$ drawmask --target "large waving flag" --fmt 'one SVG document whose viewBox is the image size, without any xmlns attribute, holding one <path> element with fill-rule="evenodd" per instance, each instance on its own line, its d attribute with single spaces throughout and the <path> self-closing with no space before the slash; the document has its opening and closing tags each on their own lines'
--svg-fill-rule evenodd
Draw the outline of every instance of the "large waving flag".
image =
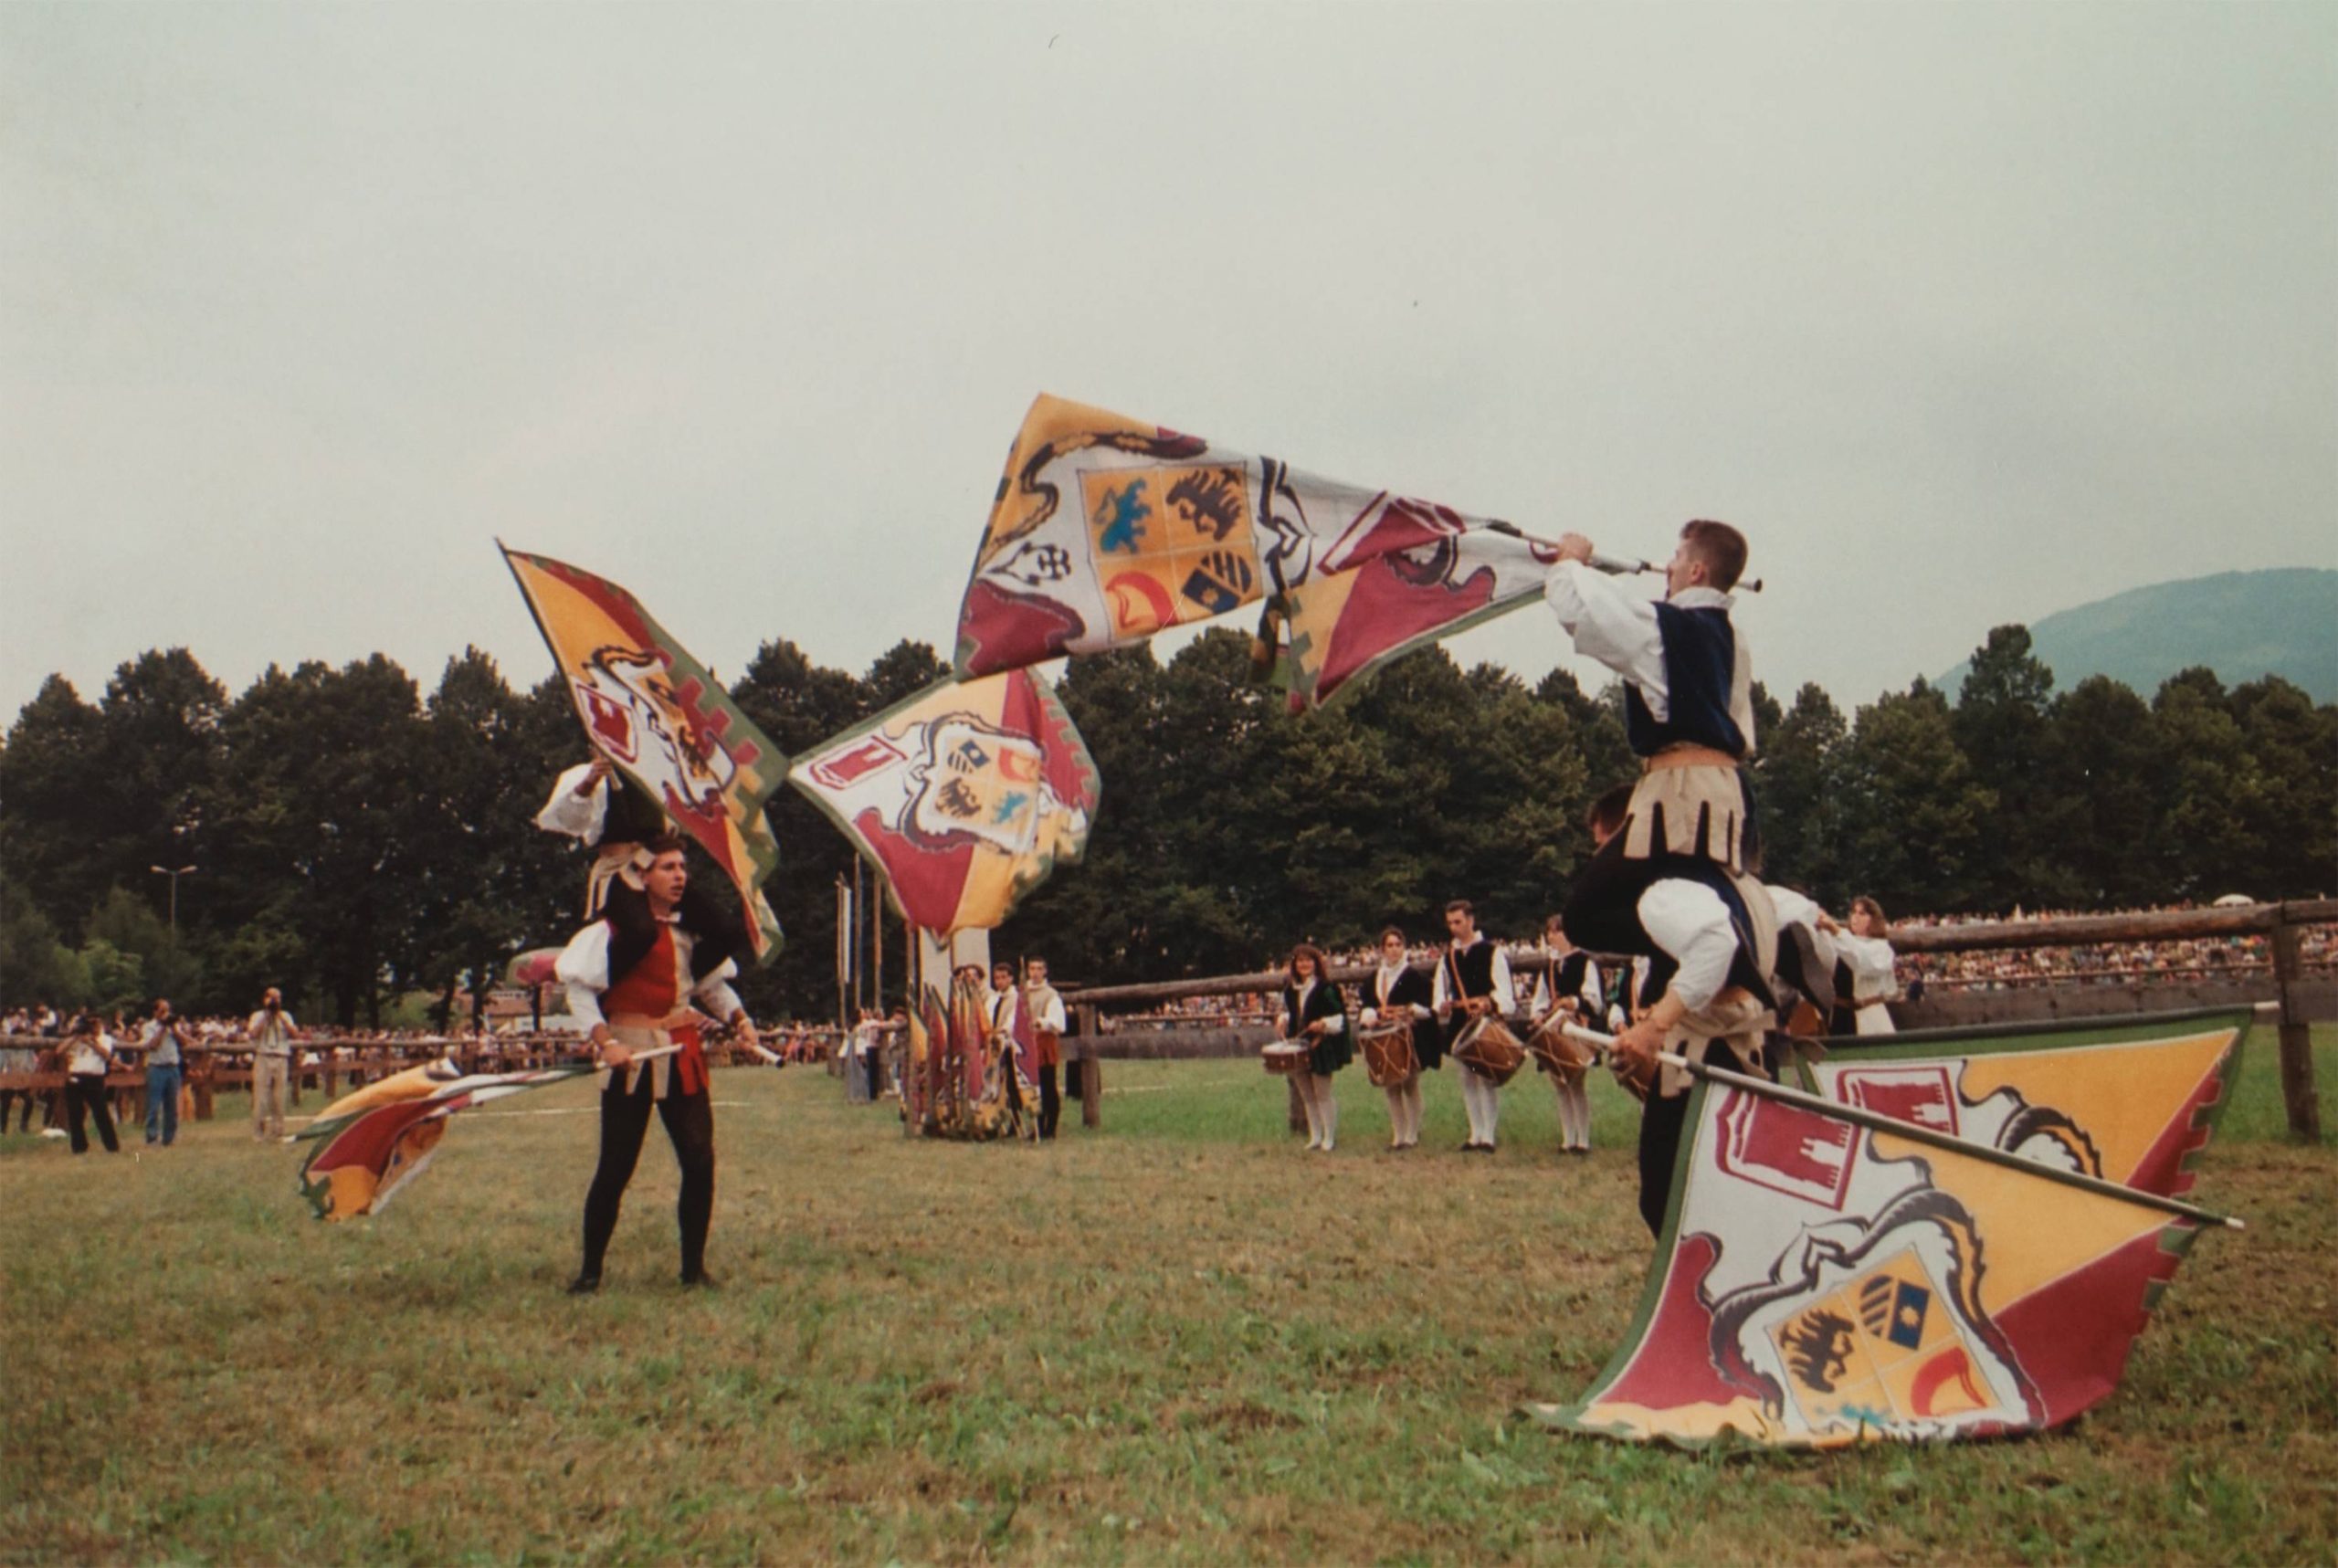
<svg viewBox="0 0 2338 1568">
<path fill-rule="evenodd" d="M 936 934 L 996 927 L 1058 862 L 1079 859 L 1099 801 L 1099 774 L 1071 721 L 1048 684 L 1033 671 L 1018 669 L 967 682 L 946 679 L 805 754 L 787 777 L 830 817 L 882 871 L 903 919 Z"/>
<path fill-rule="evenodd" d="M 1284 611 L 1291 634 L 1280 665 L 1296 706 L 1321 702 L 1342 684 L 1417 644 L 1523 603 L 1539 587 L 1552 555 L 1452 509 L 1298 472 L 1280 460 L 1219 449 L 1200 438 L 1043 395 L 1032 405 L 1015 440 L 961 611 L 957 667 L 969 677 L 1134 644 L 1167 627 L 1214 617 L 1273 595 Z"/>
<path fill-rule="evenodd" d="M 300 1137 L 319 1143 L 302 1164 L 300 1180 L 318 1218 L 337 1221 L 383 1210 L 398 1191 L 428 1163 L 445 1132 L 448 1117 L 476 1105 L 594 1071 L 585 1064 L 504 1074 L 470 1075 L 450 1058 L 406 1069 L 356 1090 L 330 1105 Z"/>
<path fill-rule="evenodd" d="M 1781 1447 L 1984 1436 L 2044 1429 L 2069 1422 L 2114 1391 L 2133 1342 L 2200 1226 L 2169 1214 L 2163 1187 L 2189 1185 L 2188 1158 L 2205 1144 L 2247 1024 L 2245 1012 L 2091 1029 L 1998 1031 L 1841 1054 L 1827 1065 L 1845 1110 L 1780 1100 L 1713 1081 L 1694 1086 L 1667 1221 L 1629 1339 L 1577 1405 L 1530 1407 L 1549 1425 L 1585 1433 L 1695 1446 L 1727 1436 Z M 1882 1131 L 1896 1120 L 1922 1131 L 1924 1142 Z M 1933 1067 L 1945 1071 L 1946 1100 L 1934 1098 Z"/>
<path fill-rule="evenodd" d="M 563 563 L 504 548 L 503 554 L 559 667 L 593 746 L 654 799 L 714 859 L 738 889 L 754 952 L 763 960 L 776 951 L 781 935 L 778 921 L 759 889 L 778 865 L 778 847 L 764 819 L 764 805 L 785 775 L 786 759 L 732 701 L 721 685 L 620 586 Z"/>
</svg>

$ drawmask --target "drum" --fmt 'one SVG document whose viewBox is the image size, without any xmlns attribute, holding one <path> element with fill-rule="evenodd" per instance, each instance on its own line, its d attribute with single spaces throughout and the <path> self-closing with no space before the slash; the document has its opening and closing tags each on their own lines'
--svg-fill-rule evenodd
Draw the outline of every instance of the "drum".
<svg viewBox="0 0 2338 1568">
<path fill-rule="evenodd" d="M 1560 1007 L 1544 1019 L 1529 1038 L 1526 1047 L 1546 1071 L 1568 1077 L 1579 1076 L 1596 1062 L 1596 1053 L 1589 1046 L 1564 1034 L 1564 1026 L 1576 1021 L 1571 1010 Z"/>
<path fill-rule="evenodd" d="M 1489 1013 L 1472 1020 L 1457 1038 L 1448 1055 L 1498 1086 L 1506 1084 L 1525 1062 L 1526 1051 L 1501 1018 Z"/>
<path fill-rule="evenodd" d="M 1371 1083 L 1384 1089 L 1400 1086 L 1418 1069 L 1412 1041 L 1412 1025 L 1401 1020 L 1359 1030 L 1358 1040 Z"/>
<path fill-rule="evenodd" d="M 1262 1048 L 1261 1057 L 1267 1073 L 1279 1076 L 1300 1074 L 1308 1070 L 1311 1054 L 1310 1047 L 1303 1042 L 1283 1041 L 1270 1044 Z"/>
</svg>

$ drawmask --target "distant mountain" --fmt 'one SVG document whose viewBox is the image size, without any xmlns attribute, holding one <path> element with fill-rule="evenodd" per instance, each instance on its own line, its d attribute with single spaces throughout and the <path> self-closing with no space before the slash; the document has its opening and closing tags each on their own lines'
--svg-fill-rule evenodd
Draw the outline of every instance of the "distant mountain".
<svg viewBox="0 0 2338 1568">
<path fill-rule="evenodd" d="M 2030 626 L 2035 655 L 2052 670 L 2058 689 L 2066 690 L 2092 675 L 2106 674 L 2148 700 L 2169 676 L 2192 666 L 2207 665 L 2229 687 L 2275 674 L 2299 685 L 2319 703 L 2338 702 L 2338 570 L 2292 568 L 2227 573 L 2139 588 L 2044 617 Z M 1953 697 L 1960 689 L 1970 660 L 1943 675 L 1939 684 Z"/>
</svg>

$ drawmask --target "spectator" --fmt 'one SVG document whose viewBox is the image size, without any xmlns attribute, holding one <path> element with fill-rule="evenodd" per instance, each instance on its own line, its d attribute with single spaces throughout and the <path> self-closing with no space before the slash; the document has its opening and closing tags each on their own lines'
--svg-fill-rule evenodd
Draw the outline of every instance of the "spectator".
<svg viewBox="0 0 2338 1568">
<path fill-rule="evenodd" d="M 170 1146 L 175 1143 L 187 1040 L 181 1021 L 174 1016 L 168 998 L 159 998 L 142 1038 L 147 1081 L 147 1103 L 145 1120 L 145 1143 Z"/>
<path fill-rule="evenodd" d="M 68 1076 L 66 1092 L 71 1149 L 77 1155 L 90 1149 L 85 1128 L 86 1118 L 94 1113 L 100 1139 L 109 1152 L 119 1153 L 120 1145 L 106 1091 L 106 1074 L 115 1061 L 114 1042 L 94 1014 L 80 1014 L 67 1032 L 66 1069 Z"/>
</svg>

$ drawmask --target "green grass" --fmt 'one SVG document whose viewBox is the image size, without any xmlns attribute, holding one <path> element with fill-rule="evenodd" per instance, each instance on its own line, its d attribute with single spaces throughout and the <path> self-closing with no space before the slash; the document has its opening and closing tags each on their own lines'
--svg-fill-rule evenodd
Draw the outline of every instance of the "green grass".
<svg viewBox="0 0 2338 1568">
<path fill-rule="evenodd" d="M 12 1345 L 0 1453 L 0 1559 L 474 1562 L 621 1559 L 1167 1562 L 1347 1561 L 2330 1562 L 2338 1534 L 2338 1153 L 2283 1142 L 2270 1031 L 2261 1030 L 2197 1195 L 2248 1216 L 2247 1233 L 2203 1237 L 2110 1401 L 2069 1431 L 2024 1442 L 1812 1457 L 1686 1455 L 1547 1435 L 1511 1418 L 1521 1400 L 1574 1398 L 1605 1361 L 1635 1305 L 1649 1247 L 1632 1208 L 1631 1107 L 1604 1083 L 1596 1090 L 1598 1154 L 1562 1160 L 1547 1089 L 1522 1079 L 1505 1096 L 1503 1152 L 1490 1161 L 1450 1154 L 1463 1130 L 1451 1079 L 1432 1080 L 1424 1148 L 1391 1157 L 1376 1090 L 1345 1072 L 1341 1151 L 1311 1157 L 1282 1133 L 1282 1089 L 1247 1063 L 1110 1065 L 1104 1127 L 1044 1150 L 904 1143 L 886 1110 L 844 1106 L 839 1084 L 814 1072 L 727 1071 L 716 1078 L 721 1169 L 711 1260 L 726 1289 L 708 1298 L 676 1289 L 672 1163 L 654 1130 L 598 1299 L 568 1300 L 594 1118 L 480 1113 L 456 1123 L 435 1165 L 380 1218 L 332 1227 L 311 1221 L 294 1187 L 295 1152 L 252 1143 L 233 1099 L 167 1153 L 71 1159 L 56 1142 L 0 1140 L 0 1268 Z M 490 1110 L 586 1110 L 582 1084 L 511 1100 Z M 2319 1048 L 2325 1105 L 2338 1111 L 2338 1036 Z"/>
</svg>

